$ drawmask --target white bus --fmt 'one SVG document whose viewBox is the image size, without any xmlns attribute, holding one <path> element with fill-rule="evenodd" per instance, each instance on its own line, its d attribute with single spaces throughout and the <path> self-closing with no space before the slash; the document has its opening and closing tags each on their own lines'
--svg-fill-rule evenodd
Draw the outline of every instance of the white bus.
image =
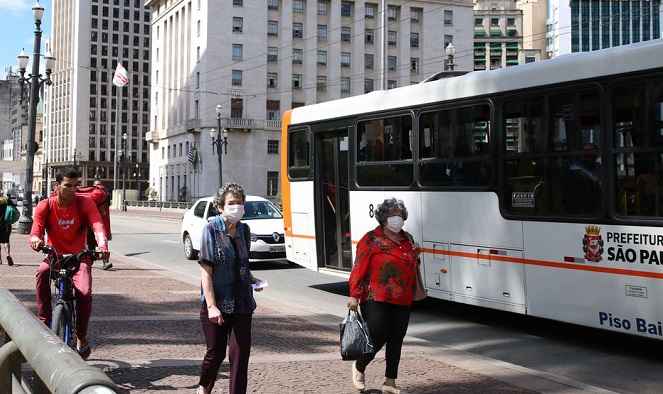
<svg viewBox="0 0 663 394">
<path fill-rule="evenodd" d="M 491 71 L 480 72 L 298 108 L 284 114 L 282 136 L 282 193 L 285 217 L 287 259 L 311 269 L 351 270 L 356 242 L 378 224 L 372 215 L 378 203 L 391 196 L 404 200 L 410 214 L 405 227 L 420 245 L 425 284 L 431 297 L 536 316 L 663 340 L 663 40 L 580 54 L 565 55 L 551 60 Z"/>
</svg>

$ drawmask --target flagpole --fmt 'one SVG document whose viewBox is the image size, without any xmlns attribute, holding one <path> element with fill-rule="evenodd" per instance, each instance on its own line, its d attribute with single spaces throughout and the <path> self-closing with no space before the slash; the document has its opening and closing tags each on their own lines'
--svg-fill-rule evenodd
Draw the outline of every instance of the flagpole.
<svg viewBox="0 0 663 394">
<path fill-rule="evenodd" d="M 115 108 L 116 116 L 116 128 L 114 138 L 115 141 L 114 146 L 114 169 L 113 186 L 113 190 L 117 190 L 118 176 L 117 177 L 118 167 L 118 137 L 120 133 L 120 121 L 119 116 L 120 118 L 120 113 L 117 109 L 120 104 L 121 98 L 121 87 L 116 86 L 117 92 L 117 99 Z"/>
</svg>

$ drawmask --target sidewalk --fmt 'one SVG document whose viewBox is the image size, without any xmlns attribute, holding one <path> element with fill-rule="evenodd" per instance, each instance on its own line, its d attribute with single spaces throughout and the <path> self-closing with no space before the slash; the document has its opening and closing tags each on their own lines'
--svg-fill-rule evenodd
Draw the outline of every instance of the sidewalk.
<svg viewBox="0 0 663 394">
<path fill-rule="evenodd" d="M 94 347 L 89 363 L 104 369 L 115 382 L 128 392 L 192 393 L 196 387 L 200 361 L 204 353 L 204 343 L 198 319 L 199 303 L 199 288 L 175 279 L 172 274 L 155 267 L 131 263 L 130 259 L 121 256 L 113 258 L 113 271 L 102 271 L 97 264 L 93 267 L 94 289 L 93 316 L 89 334 Z M 329 326 L 317 323 L 319 317 L 288 311 L 258 294 L 256 298 L 259 306 L 254 317 L 252 354 L 249 375 L 249 393 L 356 393 L 350 382 L 350 362 L 341 362 L 338 350 L 338 331 Z M 530 393 L 534 392 L 442 362 L 423 346 L 411 343 L 405 346 L 401 363 L 399 383 L 408 393 Z M 30 308 L 34 310 L 34 274 L 41 256 L 27 249 L 27 236 L 14 234 L 11 243 L 16 266 L 0 265 L 0 287 L 8 288 Z M 379 393 L 384 369 L 384 356 L 381 352 L 367 371 L 368 393 Z M 214 393 L 225 393 L 228 389 L 228 367 L 224 363 Z"/>
</svg>

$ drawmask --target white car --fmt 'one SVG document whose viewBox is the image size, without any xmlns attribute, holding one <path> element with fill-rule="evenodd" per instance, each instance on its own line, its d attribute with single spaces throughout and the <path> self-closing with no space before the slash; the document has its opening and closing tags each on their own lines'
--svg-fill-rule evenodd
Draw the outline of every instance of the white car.
<svg viewBox="0 0 663 394">
<path fill-rule="evenodd" d="M 285 248 L 283 216 L 277 207 L 269 200 L 256 196 L 246 196 L 245 207 L 245 214 L 241 221 L 249 225 L 251 232 L 251 240 L 250 257 L 251 261 L 282 260 L 286 259 Z M 190 209 L 187 209 L 182 219 L 181 230 L 181 237 L 183 244 L 185 257 L 190 260 L 196 259 L 201 246 L 202 232 L 209 219 L 218 214 L 216 208 L 212 205 L 213 197 L 200 198 Z"/>
</svg>

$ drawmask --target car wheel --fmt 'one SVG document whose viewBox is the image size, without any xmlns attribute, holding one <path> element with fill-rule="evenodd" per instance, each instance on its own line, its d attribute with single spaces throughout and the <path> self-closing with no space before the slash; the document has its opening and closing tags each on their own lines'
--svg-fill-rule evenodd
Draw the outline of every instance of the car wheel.
<svg viewBox="0 0 663 394">
<path fill-rule="evenodd" d="M 186 234 L 184 238 L 184 251 L 185 257 L 189 260 L 195 260 L 197 257 L 198 252 L 193 248 L 192 240 L 191 239 L 189 235 L 190 234 Z"/>
</svg>

